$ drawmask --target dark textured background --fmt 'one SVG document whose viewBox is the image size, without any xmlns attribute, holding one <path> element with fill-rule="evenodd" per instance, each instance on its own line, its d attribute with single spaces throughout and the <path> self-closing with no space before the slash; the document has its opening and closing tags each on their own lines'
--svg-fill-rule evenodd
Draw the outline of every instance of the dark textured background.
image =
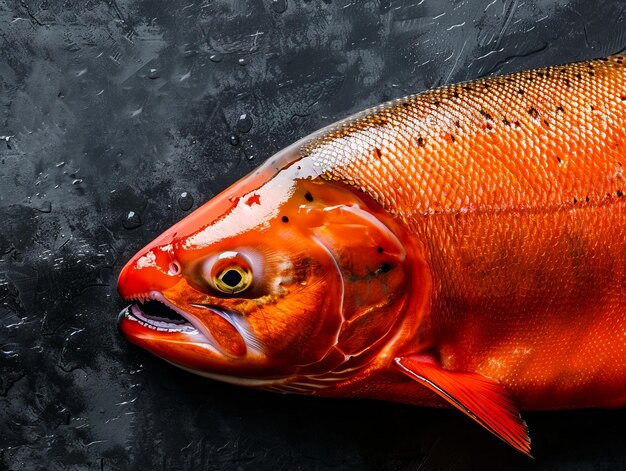
<svg viewBox="0 0 626 471">
<path fill-rule="evenodd" d="M 626 2 L 618 1 L 560 0 L 413 1 L 283 0 L 225 1 L 117 0 L 0 1 L 0 469 L 399 469 L 626 469 L 626 411 L 587 411 L 526 414 L 534 441 L 535 462 L 518 455 L 454 411 L 436 411 L 380 402 L 328 400 L 255 392 L 194 377 L 126 344 L 116 332 L 116 314 L 124 306 L 115 291 L 116 277 L 125 260 L 163 230 L 292 141 L 357 110 L 438 85 L 528 68 L 606 55 L 626 48 Z"/>
</svg>

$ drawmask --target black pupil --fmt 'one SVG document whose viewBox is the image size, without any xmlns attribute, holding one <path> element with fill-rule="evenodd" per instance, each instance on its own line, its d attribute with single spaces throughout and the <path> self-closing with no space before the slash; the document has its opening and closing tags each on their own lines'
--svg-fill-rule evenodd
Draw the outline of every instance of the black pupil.
<svg viewBox="0 0 626 471">
<path fill-rule="evenodd" d="M 232 269 L 228 269 L 220 279 L 227 285 L 233 288 L 237 287 L 242 280 L 242 276 L 239 271 Z"/>
</svg>

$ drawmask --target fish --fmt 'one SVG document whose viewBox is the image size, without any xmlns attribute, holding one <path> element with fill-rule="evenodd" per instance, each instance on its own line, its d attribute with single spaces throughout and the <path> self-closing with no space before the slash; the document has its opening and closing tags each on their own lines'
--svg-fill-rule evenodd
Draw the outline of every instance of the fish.
<svg viewBox="0 0 626 471">
<path fill-rule="evenodd" d="M 292 144 L 170 228 L 138 252 L 121 270 L 117 290 L 131 304 L 120 313 L 119 328 L 127 340 L 176 366 L 211 379 L 275 392 L 385 400 L 421 406 L 456 408 L 515 449 L 530 456 L 530 437 L 520 411 L 623 407 L 626 403 L 626 134 L 626 55 L 531 70 L 451 85 L 385 103 L 342 120 Z"/>
</svg>

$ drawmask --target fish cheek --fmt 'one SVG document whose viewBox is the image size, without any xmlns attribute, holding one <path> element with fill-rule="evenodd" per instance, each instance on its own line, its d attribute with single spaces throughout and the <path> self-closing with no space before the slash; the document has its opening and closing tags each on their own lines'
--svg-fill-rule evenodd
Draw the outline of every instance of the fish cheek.
<svg viewBox="0 0 626 471">
<path fill-rule="evenodd" d="M 341 311 L 341 302 L 342 286 L 340 277 L 333 264 L 326 254 L 322 254 L 319 258 L 315 256 L 293 261 L 293 275 L 288 283 L 283 284 L 277 294 L 264 296 L 256 301 L 256 308 L 248 311 L 247 319 L 260 342 L 264 345 L 266 355 L 276 364 L 282 364 L 284 371 L 293 370 L 294 366 L 309 364 L 320 360 L 334 344 L 342 322 Z M 317 251 L 312 247 L 311 252 Z"/>
</svg>

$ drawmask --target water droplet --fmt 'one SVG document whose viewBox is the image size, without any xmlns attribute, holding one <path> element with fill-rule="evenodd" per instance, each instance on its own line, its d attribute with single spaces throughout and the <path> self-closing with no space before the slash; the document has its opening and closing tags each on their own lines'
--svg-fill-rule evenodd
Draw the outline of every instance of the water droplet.
<svg viewBox="0 0 626 471">
<path fill-rule="evenodd" d="M 222 61 L 223 59 L 223 55 L 220 53 L 214 53 L 210 55 L 209 58 L 212 62 L 218 63 Z"/>
<path fill-rule="evenodd" d="M 52 209 L 52 206 L 50 201 L 45 201 L 37 208 L 35 208 L 39 211 L 43 213 L 51 213 Z"/>
<path fill-rule="evenodd" d="M 242 66 L 245 66 L 247 63 L 245 58 L 239 58 L 238 60 L 238 64 Z"/>
<path fill-rule="evenodd" d="M 157 69 L 153 68 L 152 67 L 149 71 L 148 77 L 151 79 L 157 79 L 161 76 L 160 75 Z"/>
<path fill-rule="evenodd" d="M 243 133 L 246 133 L 250 131 L 253 125 L 253 121 L 251 117 L 246 113 L 242 113 L 244 114 L 241 114 L 238 120 L 236 125 L 238 130 Z"/>
<path fill-rule="evenodd" d="M 81 179 L 75 179 L 72 181 L 72 185 L 77 185 L 81 183 L 82 183 L 83 180 Z"/>
<path fill-rule="evenodd" d="M 240 143 L 239 138 L 237 135 L 232 135 L 229 137 L 229 141 L 232 146 L 236 146 Z"/>
<path fill-rule="evenodd" d="M 133 211 L 129 211 L 124 221 L 123 222 L 123 227 L 127 229 L 134 229 L 141 226 L 143 224 L 139 215 Z"/>
<path fill-rule="evenodd" d="M 57 169 L 58 168 L 61 167 L 65 165 L 65 163 L 66 162 L 62 161 L 56 164 Z"/>
<path fill-rule="evenodd" d="M 191 57 L 197 54 L 197 52 L 196 48 L 192 45 L 187 44 L 187 45 L 184 46 L 183 56 L 186 57 Z"/>
<path fill-rule="evenodd" d="M 246 158 L 248 158 L 248 160 L 253 160 L 255 158 L 254 155 L 250 155 Z"/>
<path fill-rule="evenodd" d="M 192 207 L 194 203 L 193 196 L 191 195 L 187 192 L 182 192 L 179 197 L 178 200 L 178 204 L 181 210 L 186 211 L 190 210 Z"/>
<path fill-rule="evenodd" d="M 287 0 L 272 0 L 272 7 L 273 11 L 279 14 L 283 13 L 287 8 Z"/>
</svg>

